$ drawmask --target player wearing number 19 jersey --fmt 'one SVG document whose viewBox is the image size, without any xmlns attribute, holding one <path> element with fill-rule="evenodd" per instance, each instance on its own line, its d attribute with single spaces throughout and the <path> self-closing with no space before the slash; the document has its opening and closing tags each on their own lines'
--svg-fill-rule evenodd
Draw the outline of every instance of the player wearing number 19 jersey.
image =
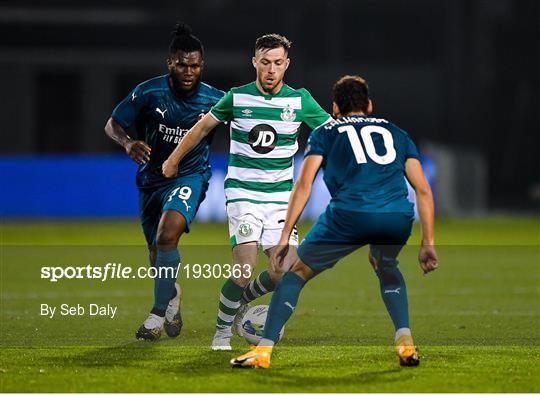
<svg viewBox="0 0 540 395">
<path fill-rule="evenodd" d="M 170 337 L 179 336 L 182 324 L 179 305 L 181 292 L 175 277 L 180 260 L 177 244 L 182 233 L 189 232 L 189 226 L 205 196 L 211 174 L 209 163 L 209 146 L 213 135 L 206 136 L 181 162 L 181 169 L 174 178 L 165 178 L 161 171 L 162 164 L 193 125 L 218 102 L 224 93 L 200 81 L 204 62 L 202 44 L 192 33 L 188 26 L 180 24 L 175 31 L 170 47 L 167 63 L 169 74 L 154 78 L 140 84 L 115 108 L 105 128 L 108 135 L 125 148 L 126 152 L 140 165 L 137 174 L 137 185 L 139 189 L 140 213 L 142 226 L 149 250 L 151 264 L 161 271 L 154 281 L 154 305 L 148 317 L 136 333 L 137 339 L 154 340 L 159 339 L 163 326 Z M 136 128 L 138 140 L 130 138 L 124 131 L 132 125 Z"/>
<path fill-rule="evenodd" d="M 301 291 L 306 282 L 325 270 L 331 268 L 342 258 L 365 245 L 370 246 L 369 259 L 379 279 L 381 295 L 395 327 L 395 342 L 400 364 L 407 366 L 417 365 L 419 360 L 409 327 L 408 301 L 405 281 L 398 267 L 397 256 L 409 238 L 413 219 L 412 205 L 407 199 L 406 177 L 416 191 L 417 203 L 422 225 L 423 241 L 418 260 L 425 273 L 437 268 L 437 258 L 434 247 L 433 224 L 433 201 L 430 187 L 424 177 L 416 148 L 408 134 L 385 119 L 370 117 L 372 106 L 365 81 L 361 77 L 345 76 L 334 85 L 334 114 L 338 119 L 317 129 L 310 135 L 300 176 L 295 185 L 289 204 L 286 222 L 279 242 L 270 259 L 275 264 L 280 261 L 288 249 L 288 237 L 308 200 L 312 183 L 320 167 L 324 168 L 324 180 L 331 194 L 331 201 L 298 249 L 299 258 L 277 287 L 272 298 L 262 340 L 254 350 L 231 361 L 233 367 L 269 367 L 271 352 L 282 328 L 294 311 Z"/>
</svg>

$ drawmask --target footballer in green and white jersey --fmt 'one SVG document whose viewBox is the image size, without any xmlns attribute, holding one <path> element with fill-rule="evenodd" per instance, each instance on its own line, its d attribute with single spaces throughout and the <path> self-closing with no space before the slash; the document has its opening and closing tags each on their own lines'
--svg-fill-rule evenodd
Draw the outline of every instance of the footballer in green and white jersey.
<svg viewBox="0 0 540 395">
<path fill-rule="evenodd" d="M 277 94 L 271 95 L 261 93 L 254 82 L 243 86 L 233 88 L 211 109 L 210 114 L 219 122 L 230 122 L 230 154 L 228 164 L 228 172 L 225 182 L 225 190 L 227 203 L 239 202 L 287 204 L 293 184 L 293 158 L 298 149 L 298 131 L 301 124 L 305 123 L 310 129 L 314 129 L 331 119 L 329 114 L 323 110 L 306 89 L 293 89 L 284 83 Z"/>
<path fill-rule="evenodd" d="M 231 138 L 228 172 L 225 182 L 230 239 L 232 245 L 233 264 L 240 269 L 240 273 L 234 274 L 223 284 L 220 294 L 215 334 L 211 346 L 212 350 L 231 350 L 230 341 L 233 325 L 240 334 L 238 326 L 249 302 L 273 290 L 284 272 L 288 270 L 296 260 L 295 248 L 290 248 L 279 267 L 269 267 L 252 280 L 253 270 L 258 261 L 258 246 L 269 255 L 279 241 L 285 221 L 289 197 L 293 186 L 293 158 L 298 148 L 297 138 L 300 125 L 304 123 L 312 130 L 331 120 L 330 114 L 326 113 L 305 89 L 294 89 L 283 83 L 284 75 L 290 63 L 288 55 L 291 43 L 286 37 L 273 33 L 260 36 L 255 43 L 255 53 L 251 63 L 256 71 L 256 80 L 249 84 L 231 89 L 197 124 L 193 126 L 162 166 L 164 177 L 174 177 L 179 171 L 178 166 L 183 157 L 194 148 L 221 122 L 229 122 Z M 295 231 L 290 238 L 289 245 L 298 245 L 298 236 Z"/>
</svg>

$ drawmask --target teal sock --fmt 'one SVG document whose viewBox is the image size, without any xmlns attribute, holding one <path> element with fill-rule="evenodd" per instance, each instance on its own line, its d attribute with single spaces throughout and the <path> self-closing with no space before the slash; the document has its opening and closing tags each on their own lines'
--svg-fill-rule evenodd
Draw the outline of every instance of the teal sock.
<svg viewBox="0 0 540 395">
<path fill-rule="evenodd" d="M 264 329 L 263 340 L 267 341 L 271 341 L 275 344 L 279 339 L 279 333 L 293 313 L 298 301 L 300 293 L 306 281 L 293 272 L 287 272 L 277 286 L 272 297 Z"/>
<path fill-rule="evenodd" d="M 219 329 L 225 329 L 231 327 L 235 316 L 240 306 L 240 300 L 244 291 L 244 288 L 236 284 L 229 278 L 224 284 L 221 290 L 220 297 L 218 315 L 216 326 Z"/>
<path fill-rule="evenodd" d="M 270 292 L 273 292 L 275 288 L 275 285 L 272 281 L 268 272 L 265 270 L 258 275 L 255 279 L 250 282 L 243 292 L 242 299 L 242 303 L 246 304 Z"/>
<path fill-rule="evenodd" d="M 400 328 L 409 328 L 408 300 L 406 287 L 404 278 L 397 265 L 397 261 L 394 261 L 390 264 L 383 263 L 377 272 L 376 272 L 380 282 L 380 290 L 382 298 L 385 304 L 396 330 Z"/>
<path fill-rule="evenodd" d="M 154 306 L 152 312 L 155 314 L 164 316 L 164 314 L 169 302 L 175 295 L 176 272 L 180 263 L 180 256 L 177 248 L 170 251 L 166 251 L 158 250 L 156 256 L 155 266 L 158 271 L 158 275 L 154 280 Z M 168 268 L 168 270 L 162 269 L 160 268 Z"/>
</svg>

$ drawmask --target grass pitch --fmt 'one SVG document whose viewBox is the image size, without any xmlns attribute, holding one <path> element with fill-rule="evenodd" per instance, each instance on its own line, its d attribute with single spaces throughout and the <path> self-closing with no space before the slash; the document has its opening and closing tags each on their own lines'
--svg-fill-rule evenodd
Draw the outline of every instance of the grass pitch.
<svg viewBox="0 0 540 395">
<path fill-rule="evenodd" d="M 227 361 L 248 348 L 241 338 L 234 339 L 232 352 L 211 353 L 209 345 L 212 336 L 221 279 L 186 279 L 184 271 L 179 281 L 184 289 L 183 313 L 185 325 L 178 339 L 163 338 L 156 344 L 134 341 L 134 332 L 146 316 L 152 300 L 152 280 L 130 279 L 105 281 L 72 279 L 52 283 L 39 277 L 42 266 L 83 266 L 87 264 L 102 266 L 107 262 L 119 262 L 134 267 L 147 265 L 142 233 L 137 222 L 2 223 L 0 342 L 0 391 L 5 392 L 277 392 L 540 392 L 540 227 L 538 218 L 443 221 L 436 224 L 441 268 L 427 277 L 422 276 L 416 260 L 419 231 L 415 228 L 410 244 L 399 257 L 408 284 L 412 330 L 421 353 L 422 362 L 418 368 L 399 368 L 392 347 L 393 328 L 379 295 L 377 280 L 366 260 L 366 248 L 360 250 L 308 284 L 302 293 L 296 313 L 287 325 L 284 338 L 276 349 L 270 370 L 232 370 Z M 198 263 L 231 263 L 226 226 L 219 224 L 195 224 L 180 249 L 184 265 Z M 114 318 L 94 316 L 56 316 L 52 319 L 40 316 L 41 303 L 58 306 L 62 303 L 85 306 L 90 303 L 117 305 L 119 310 Z M 299 230 L 303 236 L 310 226 L 305 224 Z M 266 296 L 259 303 L 269 303 Z"/>
</svg>

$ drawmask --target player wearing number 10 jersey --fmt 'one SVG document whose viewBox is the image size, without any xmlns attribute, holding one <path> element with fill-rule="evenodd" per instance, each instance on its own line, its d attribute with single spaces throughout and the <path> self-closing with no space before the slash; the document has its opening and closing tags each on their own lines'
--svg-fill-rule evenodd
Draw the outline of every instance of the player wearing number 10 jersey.
<svg viewBox="0 0 540 395">
<path fill-rule="evenodd" d="M 313 131 L 309 138 L 301 173 L 290 198 L 286 221 L 279 243 L 270 256 L 271 263 L 277 266 L 287 252 L 289 236 L 308 200 L 313 181 L 320 167 L 324 168 L 324 179 L 332 198 L 326 210 L 319 218 L 298 249 L 298 259 L 283 277 L 272 298 L 262 340 L 254 350 L 231 361 L 233 367 L 269 367 L 272 348 L 279 338 L 280 331 L 294 311 L 301 291 L 306 282 L 325 270 L 331 268 L 341 259 L 364 245 L 370 245 L 369 259 L 379 279 L 381 295 L 395 327 L 395 342 L 400 364 L 415 367 L 419 362 L 409 326 L 408 303 L 405 281 L 398 267 L 397 256 L 409 238 L 413 219 L 412 205 L 407 199 L 406 176 L 415 190 L 422 228 L 422 245 L 419 256 L 420 265 L 425 273 L 434 270 L 438 265 L 434 245 L 433 223 L 434 219 L 432 193 L 423 173 L 416 147 L 406 132 L 384 119 L 369 117 L 372 107 L 366 82 L 361 77 L 345 76 L 335 84 L 333 111 L 337 119 Z"/>
</svg>

